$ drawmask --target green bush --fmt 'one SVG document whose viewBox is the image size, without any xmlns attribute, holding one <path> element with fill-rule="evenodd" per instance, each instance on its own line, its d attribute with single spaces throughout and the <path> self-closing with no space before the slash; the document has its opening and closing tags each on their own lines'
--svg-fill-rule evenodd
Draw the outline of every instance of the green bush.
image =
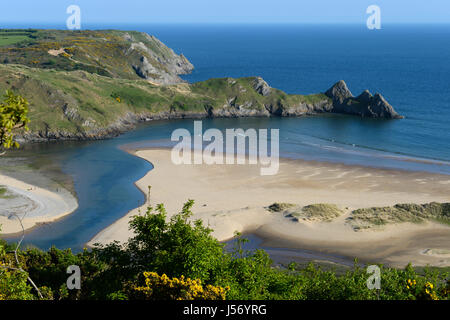
<svg viewBox="0 0 450 320">
<path fill-rule="evenodd" d="M 356 265 L 342 275 L 335 270 L 325 270 L 311 263 L 304 268 L 292 262 L 287 268 L 275 267 L 265 250 L 244 250 L 243 245 L 247 240 L 238 234 L 235 244 L 231 251 L 226 251 L 221 243 L 210 235 L 212 230 L 204 226 L 201 221 L 191 221 L 193 201 L 189 200 L 180 212 L 169 219 L 163 205 L 159 205 L 155 208 L 149 207 L 144 214 L 135 216 L 129 225 L 136 235 L 124 244 L 114 243 L 73 254 L 70 249 L 64 250 L 53 248 L 45 252 L 37 249 L 30 249 L 19 252 L 18 257 L 26 273 L 0 268 L 0 298 L 5 299 L 37 299 L 37 295 L 27 282 L 27 274 L 37 284 L 46 299 L 106 299 L 123 300 L 137 298 L 130 288 L 142 287 L 145 282 L 144 272 L 165 275 L 172 279 L 196 279 L 206 288 L 227 288 L 226 298 L 234 300 L 270 300 L 274 299 L 293 300 L 313 299 L 318 300 L 412 300 L 449 299 L 450 287 L 447 273 L 434 269 L 427 268 L 419 273 L 409 266 L 404 269 L 387 268 L 380 265 L 381 275 L 381 290 L 369 290 L 366 282 L 369 276 L 365 269 Z M 78 265 L 81 270 L 81 290 L 68 290 L 66 286 L 67 275 L 66 270 L 69 265 Z M 4 265 L 13 265 L 15 260 L 12 252 L 15 246 L 0 242 L 0 262 Z"/>
</svg>

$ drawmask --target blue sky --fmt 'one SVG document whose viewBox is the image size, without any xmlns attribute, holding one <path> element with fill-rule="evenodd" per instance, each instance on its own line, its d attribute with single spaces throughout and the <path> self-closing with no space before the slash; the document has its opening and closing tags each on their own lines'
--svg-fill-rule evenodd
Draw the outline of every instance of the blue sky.
<svg viewBox="0 0 450 320">
<path fill-rule="evenodd" d="M 4 3 L 0 12 L 0 26 L 4 24 L 17 23 L 24 26 L 38 22 L 59 23 L 64 25 L 67 18 L 66 9 L 71 4 L 79 5 L 82 13 L 82 23 L 87 24 L 102 23 L 106 24 L 121 23 L 209 23 L 215 22 L 226 23 L 365 23 L 367 18 L 366 9 L 369 5 L 376 4 L 381 8 L 382 23 L 450 23 L 450 0 L 444 0 L 157 0 L 108 0 L 15 0 Z"/>
</svg>

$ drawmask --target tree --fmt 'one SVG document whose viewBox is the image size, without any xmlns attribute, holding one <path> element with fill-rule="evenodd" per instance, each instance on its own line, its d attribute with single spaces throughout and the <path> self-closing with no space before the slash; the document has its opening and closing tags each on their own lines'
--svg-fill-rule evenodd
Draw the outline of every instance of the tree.
<svg viewBox="0 0 450 320">
<path fill-rule="evenodd" d="M 0 155 L 5 154 L 1 152 L 2 149 L 18 148 L 19 144 L 15 141 L 13 132 L 21 127 L 28 131 L 27 125 L 29 121 L 27 116 L 29 104 L 27 100 L 19 95 L 15 95 L 12 91 L 8 90 L 4 96 L 5 100 L 0 104 Z M 0 299 L 10 298 L 15 299 L 30 299 L 34 296 L 30 293 L 31 287 L 27 284 L 27 280 L 34 286 L 41 298 L 41 293 L 29 276 L 22 268 L 18 258 L 18 252 L 23 237 L 14 251 L 16 266 L 14 267 L 9 264 L 2 263 L 5 254 L 4 245 L 0 243 Z"/>
<path fill-rule="evenodd" d="M 139 272 L 148 271 L 154 271 L 166 274 L 170 277 L 185 275 L 183 276 L 207 281 L 213 278 L 217 269 L 222 263 L 224 258 L 223 251 L 223 245 L 211 235 L 212 230 L 204 226 L 201 220 L 191 221 L 193 200 L 189 200 L 183 207 L 181 212 L 173 216 L 167 222 L 167 214 L 163 204 L 158 205 L 155 210 L 150 206 L 145 215 L 135 216 L 130 223 L 130 227 L 136 235 L 128 241 L 127 248 L 133 259 L 133 263 Z"/>
<path fill-rule="evenodd" d="M 4 96 L 5 100 L 0 105 L 0 150 L 3 149 L 18 148 L 19 144 L 14 139 L 14 132 L 20 128 L 28 129 L 27 125 L 29 121 L 27 116 L 29 103 L 26 99 L 19 95 L 15 95 L 12 91 L 8 90 Z"/>
<path fill-rule="evenodd" d="M 11 267 L 11 265 L 8 261 L 6 246 L 6 243 L 0 239 L 0 300 L 32 300 L 34 297 L 31 291 L 32 287 L 27 284 L 27 273 L 18 271 L 16 267 Z"/>
</svg>

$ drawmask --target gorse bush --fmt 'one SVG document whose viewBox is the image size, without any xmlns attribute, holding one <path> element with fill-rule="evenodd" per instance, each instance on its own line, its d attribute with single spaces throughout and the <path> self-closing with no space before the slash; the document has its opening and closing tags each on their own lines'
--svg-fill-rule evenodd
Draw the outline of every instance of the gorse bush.
<svg viewBox="0 0 450 320">
<path fill-rule="evenodd" d="M 18 258 L 25 272 L 4 269 L 0 268 L 0 298 L 5 299 L 38 299 L 36 292 L 27 282 L 27 274 L 33 279 L 46 299 L 200 299 L 228 299 L 239 300 L 262 299 L 313 299 L 340 300 L 349 299 L 358 300 L 393 299 L 416 300 L 449 299 L 450 286 L 447 273 L 436 270 L 427 269 L 419 274 L 410 265 L 403 270 L 380 266 L 381 274 L 381 290 L 370 290 L 367 285 L 368 275 L 365 268 L 356 265 L 343 274 L 333 270 L 325 270 L 313 264 L 303 267 L 292 263 L 286 268 L 275 267 L 265 250 L 243 250 L 243 244 L 247 241 L 239 235 L 231 251 L 227 251 L 221 243 L 211 235 L 212 230 L 204 226 L 201 221 L 191 221 L 193 201 L 188 201 L 179 213 L 169 218 L 163 205 L 149 208 L 144 214 L 133 217 L 129 225 L 135 235 L 125 244 L 114 242 L 108 245 L 97 245 L 92 249 L 73 254 L 70 249 L 64 250 L 53 248 L 47 251 L 32 249 L 18 252 Z M 66 270 L 69 265 L 78 265 L 81 270 L 81 290 L 68 290 L 66 286 L 67 275 Z M 15 260 L 13 253 L 15 246 L 0 241 L 0 262 L 4 265 L 14 266 Z"/>
<path fill-rule="evenodd" d="M 18 148 L 20 145 L 16 142 L 14 140 L 13 132 L 17 129 L 24 127 L 26 130 L 29 120 L 27 116 L 29 104 L 27 100 L 19 95 L 15 95 L 12 91 L 7 90 L 4 96 L 4 101 L 0 105 L 0 151 L 2 148 L 7 149 L 13 147 Z"/>
<path fill-rule="evenodd" d="M 209 285 L 203 286 L 200 279 L 195 279 L 185 278 L 183 275 L 179 278 L 170 278 L 164 274 L 161 276 L 154 272 L 144 272 L 145 282 L 144 286 L 133 287 L 132 293 L 129 293 L 131 297 L 136 299 L 157 300 L 225 300 L 226 293 L 229 288 L 223 288 L 219 286 L 215 286 Z"/>
</svg>

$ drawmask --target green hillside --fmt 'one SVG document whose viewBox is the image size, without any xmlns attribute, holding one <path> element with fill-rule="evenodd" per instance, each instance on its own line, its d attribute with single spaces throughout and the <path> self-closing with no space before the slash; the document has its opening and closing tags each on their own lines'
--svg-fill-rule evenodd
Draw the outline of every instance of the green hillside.
<svg viewBox="0 0 450 320">
<path fill-rule="evenodd" d="M 118 31 L 114 30 L 96 31 L 40 30 L 0 30 L 0 62 L 8 64 L 18 64 L 36 68 L 62 70 L 69 71 L 80 70 L 116 78 L 135 79 L 144 78 L 159 83 L 172 83 L 181 82 L 177 75 L 189 72 L 194 68 L 184 56 L 176 54 L 157 39 L 145 33 L 133 31 Z"/>
<path fill-rule="evenodd" d="M 79 70 L 75 71 L 59 71 L 52 69 L 32 68 L 18 65 L 2 64 L 0 68 L 0 91 L 10 89 L 28 99 L 30 103 L 30 132 L 27 137 L 31 139 L 39 137 L 60 139 L 85 138 L 96 138 L 121 132 L 140 120 L 149 119 L 191 117 L 206 116 L 217 111 L 219 116 L 228 116 L 233 113 L 238 116 L 247 111 L 256 115 L 270 115 L 265 106 L 299 106 L 310 103 L 306 111 L 313 108 L 312 103 L 318 101 L 330 101 L 327 97 L 321 94 L 308 96 L 296 95 L 289 95 L 274 89 L 270 95 L 264 96 L 258 93 L 253 86 L 257 78 L 227 79 L 213 79 L 191 85 L 184 83 L 169 85 L 157 85 L 145 80 L 119 79 Z"/>
</svg>

